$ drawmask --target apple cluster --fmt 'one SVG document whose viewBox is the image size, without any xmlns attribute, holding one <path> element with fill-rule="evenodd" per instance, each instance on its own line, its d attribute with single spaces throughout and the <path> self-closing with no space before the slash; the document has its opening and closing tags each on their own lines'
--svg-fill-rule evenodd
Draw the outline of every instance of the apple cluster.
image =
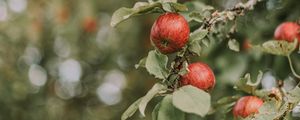
<svg viewBox="0 0 300 120">
<path fill-rule="evenodd" d="M 233 109 L 233 115 L 236 117 L 240 117 L 245 118 L 252 114 L 258 113 L 258 109 L 263 105 L 263 101 L 262 99 L 255 96 L 244 96 L 237 101 Z M 292 42 L 297 39 L 299 44 L 300 40 L 300 25 L 296 23 L 292 22 L 285 22 L 283 23 L 282 23 L 278 26 L 277 27 L 274 33 L 274 38 L 277 40 L 282 40 L 290 42 Z"/>
<path fill-rule="evenodd" d="M 160 15 L 155 22 L 152 27 L 150 37 L 151 42 L 161 53 L 166 54 L 170 54 L 182 50 L 187 43 L 189 39 L 190 30 L 188 23 L 183 16 L 177 13 L 173 13 L 167 12 L 167 13 Z M 210 67 L 206 64 L 201 62 L 196 62 L 188 65 L 188 73 L 182 75 L 179 82 L 181 86 L 187 85 L 191 85 L 200 89 L 208 91 L 212 89 L 215 85 L 215 77 L 213 72 Z M 239 99 L 236 103 L 233 109 L 233 115 L 236 117 L 240 117 L 245 118 L 252 114 L 258 113 L 258 109 L 263 105 L 263 100 L 255 96 L 244 96 Z M 289 42 L 293 42 L 297 38 L 300 44 L 300 27 L 297 23 L 291 22 L 284 22 L 277 27 L 274 34 L 274 38 L 277 40 L 284 40 Z"/>
<path fill-rule="evenodd" d="M 160 52 L 164 54 L 168 54 L 176 52 L 180 50 L 187 44 L 189 37 L 190 31 L 188 23 L 184 17 L 177 13 L 166 13 L 161 15 L 160 15 L 153 25 L 152 27 L 150 36 L 151 42 Z M 181 86 L 187 85 L 191 85 L 200 89 L 205 90 L 209 90 L 213 88 L 215 84 L 215 77 L 213 72 L 210 67 L 206 64 L 201 62 L 197 62 L 188 65 L 189 72 L 181 77 L 181 80 L 179 81 Z"/>
</svg>

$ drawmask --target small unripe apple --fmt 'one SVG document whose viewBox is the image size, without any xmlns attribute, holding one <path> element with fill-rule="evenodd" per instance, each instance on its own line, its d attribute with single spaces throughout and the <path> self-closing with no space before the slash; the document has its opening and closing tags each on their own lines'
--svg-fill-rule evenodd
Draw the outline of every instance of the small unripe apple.
<svg viewBox="0 0 300 120">
<path fill-rule="evenodd" d="M 152 42 L 159 51 L 164 54 L 174 53 L 174 52 L 178 51 L 183 48 L 186 44 L 188 40 L 190 31 L 188 23 L 185 19 L 184 17 L 177 13 L 166 13 L 161 15 L 160 15 L 153 25 L 151 31 L 150 38 Z"/>
<path fill-rule="evenodd" d="M 245 118 L 250 115 L 253 114 L 258 113 L 258 109 L 263 105 L 263 100 L 255 96 L 245 96 L 241 98 L 236 102 L 236 103 L 233 109 L 233 115 L 236 117 L 241 117 Z"/>
<path fill-rule="evenodd" d="M 213 72 L 209 66 L 207 64 L 199 62 L 194 63 L 190 64 L 189 63 L 188 68 L 189 72 L 181 77 L 181 78 L 180 82 L 182 86 L 185 85 L 191 85 L 200 89 L 205 90 L 209 90 L 213 88 L 215 84 L 215 77 Z"/>
<path fill-rule="evenodd" d="M 297 23 L 291 22 L 285 22 L 281 24 L 276 28 L 274 35 L 274 38 L 278 40 L 285 40 L 289 42 L 292 42 L 297 38 L 300 43 L 300 27 Z"/>
</svg>

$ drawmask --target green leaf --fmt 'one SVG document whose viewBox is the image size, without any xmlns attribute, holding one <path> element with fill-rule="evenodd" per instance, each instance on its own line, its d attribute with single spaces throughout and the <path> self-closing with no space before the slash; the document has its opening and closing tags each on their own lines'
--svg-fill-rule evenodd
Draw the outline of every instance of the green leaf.
<svg viewBox="0 0 300 120">
<path fill-rule="evenodd" d="M 188 65 L 187 61 L 185 61 L 181 64 L 183 65 L 178 74 L 180 75 L 184 75 L 188 73 L 189 72 Z"/>
<path fill-rule="evenodd" d="M 118 10 L 113 13 L 111 21 L 111 26 L 113 26 L 113 27 L 117 25 L 119 23 L 127 19 L 131 16 L 134 15 L 135 11 L 133 9 L 122 7 L 123 8 L 119 8 Z"/>
<path fill-rule="evenodd" d="M 190 34 L 189 42 L 192 43 L 195 41 L 198 41 L 204 38 L 208 33 L 208 31 L 204 29 L 205 30 L 201 29 L 199 29 L 195 31 Z"/>
<path fill-rule="evenodd" d="M 259 109 L 259 113 L 254 115 L 255 116 L 250 116 L 247 118 L 245 119 L 250 120 L 254 120 L 252 119 L 259 120 L 272 120 L 276 118 L 276 115 L 278 111 L 276 107 L 276 101 L 272 99 L 273 100 L 267 101 L 265 101 L 261 107 Z"/>
<path fill-rule="evenodd" d="M 177 12 L 181 12 L 188 11 L 188 9 L 185 5 L 178 3 L 172 2 L 170 3 L 174 10 L 175 9 Z"/>
<path fill-rule="evenodd" d="M 192 113 L 199 115 L 203 117 L 207 114 L 210 108 L 211 103 L 210 101 L 211 99 L 209 94 L 202 90 L 197 88 L 190 85 L 186 86 L 183 86 L 173 93 L 173 105 L 177 108 L 183 111 L 183 112 Z"/>
<path fill-rule="evenodd" d="M 296 39 L 294 42 L 288 42 L 283 40 L 277 41 L 279 40 L 271 40 L 269 41 L 268 41 L 262 44 L 262 46 L 256 46 L 254 47 L 258 48 L 264 52 L 276 55 L 288 56 L 289 55 L 296 49 L 298 42 Z"/>
<path fill-rule="evenodd" d="M 207 47 L 209 47 L 210 42 L 209 39 L 203 39 L 201 42 Z"/>
<path fill-rule="evenodd" d="M 152 120 L 158 120 L 157 116 L 158 116 L 159 109 L 161 105 L 161 102 L 159 102 L 155 107 L 152 112 Z"/>
<path fill-rule="evenodd" d="M 153 50 L 148 53 L 148 57 L 147 57 L 145 65 L 148 72 L 153 75 L 157 78 L 162 79 L 166 78 L 168 74 L 168 71 L 166 67 L 167 66 L 168 58 L 167 56 L 160 53 L 155 50 Z"/>
<path fill-rule="evenodd" d="M 218 100 L 217 103 L 218 104 L 220 105 L 230 103 L 235 101 L 239 99 L 241 97 L 239 96 L 226 96 L 228 97 L 224 97 Z"/>
<path fill-rule="evenodd" d="M 156 83 L 148 92 L 144 97 L 143 96 L 139 105 L 139 110 L 142 115 L 145 116 L 145 113 L 144 112 L 147 105 L 149 101 L 159 93 L 166 90 L 167 88 L 167 87 L 159 83 Z"/>
<path fill-rule="evenodd" d="M 259 71 L 259 73 L 255 82 L 252 82 L 251 78 L 249 73 L 248 73 L 243 77 L 245 78 L 241 78 L 237 83 L 235 87 L 236 88 L 245 92 L 250 93 L 248 94 L 252 94 L 254 93 L 256 88 L 260 83 L 262 79 L 263 73 L 262 71 Z"/>
<path fill-rule="evenodd" d="M 174 10 L 170 3 L 168 2 L 164 2 L 163 4 L 162 2 L 162 7 L 165 11 L 169 12 L 173 12 Z"/>
<path fill-rule="evenodd" d="M 140 67 L 145 67 L 146 60 L 146 56 L 145 58 L 142 58 L 137 65 L 136 63 L 135 66 L 136 69 Z"/>
<path fill-rule="evenodd" d="M 228 41 L 228 45 L 230 49 L 236 52 L 239 52 L 240 49 L 239 42 L 238 43 L 235 39 L 231 39 Z"/>
<path fill-rule="evenodd" d="M 202 23 L 204 18 L 201 14 L 201 12 L 197 12 L 193 11 L 194 12 L 189 13 L 188 18 L 189 16 L 189 21 L 192 21 L 193 20 L 197 22 Z"/>
<path fill-rule="evenodd" d="M 183 112 L 174 107 L 172 103 L 172 95 L 168 95 L 164 97 L 162 101 L 158 112 L 157 119 L 158 120 L 182 120 L 186 119 L 183 117 L 185 116 Z"/>
<path fill-rule="evenodd" d="M 194 42 L 188 44 L 188 50 L 198 55 L 199 57 L 201 54 L 202 49 L 200 43 L 198 41 L 194 41 Z"/>
<path fill-rule="evenodd" d="M 121 119 L 121 120 L 125 120 L 132 116 L 136 111 L 137 110 L 139 105 L 141 101 L 141 98 L 140 98 L 137 100 L 127 108 L 127 110 L 122 114 Z"/>
<path fill-rule="evenodd" d="M 163 2 L 162 4 L 162 8 L 166 11 L 171 12 L 175 12 L 188 11 L 188 9 L 185 5 L 173 2 Z"/>
<path fill-rule="evenodd" d="M 163 3 L 168 2 L 172 2 L 176 3 L 178 1 L 176 0 L 158 0 Z"/>
<path fill-rule="evenodd" d="M 229 11 L 225 13 L 227 14 L 226 15 L 229 20 L 234 20 L 235 16 L 235 13 L 230 11 Z"/>
<path fill-rule="evenodd" d="M 288 100 L 288 101 L 292 103 L 296 103 L 300 102 L 300 87 L 298 86 L 295 87 L 295 88 L 290 91 L 289 90 L 287 94 Z"/>
<path fill-rule="evenodd" d="M 209 10 L 213 10 L 215 8 L 213 7 L 205 4 L 201 1 L 194 1 L 190 2 L 192 3 L 194 9 L 201 12 Z"/>
<path fill-rule="evenodd" d="M 157 2 L 150 4 L 148 4 L 144 2 L 137 2 L 134 6 L 133 8 L 126 8 L 124 7 L 120 8 L 113 13 L 111 21 L 111 26 L 114 27 L 121 22 L 133 16 L 140 15 L 140 14 L 144 14 L 156 12 L 155 9 L 156 8 L 161 6 L 161 3 Z"/>
</svg>

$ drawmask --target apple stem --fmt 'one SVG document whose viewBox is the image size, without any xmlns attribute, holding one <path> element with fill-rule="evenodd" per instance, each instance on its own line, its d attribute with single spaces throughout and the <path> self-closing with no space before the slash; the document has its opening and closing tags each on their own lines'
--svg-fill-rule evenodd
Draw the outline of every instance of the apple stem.
<svg viewBox="0 0 300 120">
<path fill-rule="evenodd" d="M 290 55 L 287 56 L 290 68 L 294 76 L 298 78 L 299 79 L 300 79 L 300 75 L 299 75 L 296 73 L 294 68 L 292 62 Z"/>
</svg>

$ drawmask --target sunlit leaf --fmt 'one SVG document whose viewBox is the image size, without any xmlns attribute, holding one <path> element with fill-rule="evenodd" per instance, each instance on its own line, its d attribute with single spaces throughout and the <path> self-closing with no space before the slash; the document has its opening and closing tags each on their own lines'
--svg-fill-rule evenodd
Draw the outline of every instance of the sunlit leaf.
<svg viewBox="0 0 300 120">
<path fill-rule="evenodd" d="M 188 73 L 189 72 L 188 65 L 187 61 L 184 61 L 182 64 L 182 68 L 180 70 L 178 74 L 180 75 L 184 75 Z"/>
<path fill-rule="evenodd" d="M 145 67 L 146 59 L 148 58 L 142 58 L 137 65 L 136 63 L 135 66 L 136 69 L 140 67 Z"/>
<path fill-rule="evenodd" d="M 261 107 L 259 109 L 259 113 L 258 113 L 253 116 L 251 116 L 245 119 L 246 120 L 254 120 L 252 119 L 259 120 L 272 120 L 277 117 L 276 116 L 276 115 L 278 111 L 276 107 L 276 101 L 274 100 L 270 100 L 272 101 L 265 101 Z"/>
<path fill-rule="evenodd" d="M 236 88 L 243 91 L 251 94 L 252 92 L 253 94 L 256 88 L 260 83 L 262 79 L 263 73 L 262 71 L 259 71 L 259 73 L 255 82 L 252 81 L 249 73 L 248 73 L 242 78 L 237 82 L 235 88 Z"/>
<path fill-rule="evenodd" d="M 149 73 L 153 75 L 157 78 L 162 79 L 166 78 L 168 73 L 166 66 L 167 66 L 168 58 L 167 56 L 160 53 L 155 50 L 153 50 L 148 53 L 148 56 L 145 63 L 146 68 Z"/>
<path fill-rule="evenodd" d="M 239 41 L 238 43 L 235 39 L 231 39 L 228 41 L 228 45 L 230 49 L 236 52 L 239 52 L 240 48 Z"/>
<path fill-rule="evenodd" d="M 203 44 L 204 45 L 207 47 L 209 47 L 210 42 L 209 39 L 204 39 L 201 41 Z"/>
<path fill-rule="evenodd" d="M 139 105 L 141 101 L 141 98 L 140 98 L 137 100 L 127 108 L 127 110 L 122 114 L 121 119 L 121 120 L 125 120 L 132 116 L 137 110 Z"/>
<path fill-rule="evenodd" d="M 296 49 L 298 42 L 296 39 L 294 42 L 288 42 L 283 40 L 277 41 L 279 40 L 271 40 L 269 41 L 268 41 L 262 44 L 262 46 L 255 46 L 255 47 L 260 49 L 264 52 L 276 55 L 288 56 L 290 54 Z"/>
<path fill-rule="evenodd" d="M 207 114 L 210 108 L 211 103 L 210 100 L 210 95 L 204 91 L 195 87 L 188 85 L 189 86 L 184 86 L 180 88 L 173 93 L 173 105 L 177 108 L 185 112 L 189 113 L 193 113 L 197 115 L 199 115 L 203 117 Z"/>
<path fill-rule="evenodd" d="M 145 113 L 144 112 L 147 105 L 150 100 L 156 95 L 160 92 L 166 90 L 167 88 L 167 87 L 159 83 L 156 83 L 148 92 L 143 98 L 142 96 L 142 98 L 138 107 L 139 107 L 139 110 L 142 115 L 145 116 Z"/>
<path fill-rule="evenodd" d="M 113 13 L 111 21 L 111 26 L 115 26 L 121 22 L 133 16 L 141 14 L 145 14 L 151 12 L 156 12 L 152 10 L 156 9 L 155 8 L 160 6 L 162 4 L 158 2 L 156 2 L 151 4 L 147 4 L 144 2 L 138 2 L 138 4 L 137 2 L 133 8 L 126 8 L 124 7 L 120 8 Z"/>
<path fill-rule="evenodd" d="M 292 103 L 298 103 L 300 100 L 300 87 L 298 86 L 296 86 L 296 87 L 287 93 L 288 101 L 290 101 Z"/>
</svg>

